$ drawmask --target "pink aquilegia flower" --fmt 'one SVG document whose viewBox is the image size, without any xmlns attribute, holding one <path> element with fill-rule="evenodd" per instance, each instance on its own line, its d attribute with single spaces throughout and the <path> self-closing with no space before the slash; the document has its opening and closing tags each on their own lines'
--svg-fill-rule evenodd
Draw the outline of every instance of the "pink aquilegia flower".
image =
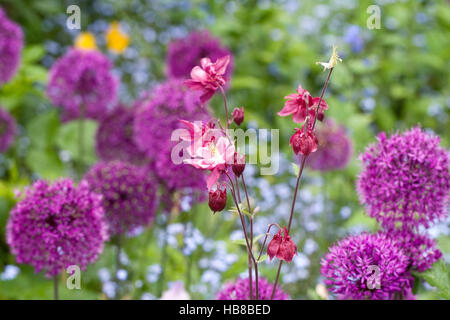
<svg viewBox="0 0 450 320">
<path fill-rule="evenodd" d="M 293 258 L 297 252 L 297 246 L 292 240 L 287 231 L 286 227 L 284 227 L 284 237 L 283 237 L 281 228 L 274 236 L 268 246 L 267 251 L 270 261 L 276 256 L 279 260 L 283 260 L 289 262 L 291 262 Z"/>
<path fill-rule="evenodd" d="M 189 134 L 181 136 L 181 140 L 190 141 L 191 144 L 187 151 L 191 158 L 182 160 L 184 163 L 189 164 L 199 169 L 205 170 L 209 170 L 213 173 L 207 178 L 207 185 L 208 191 L 217 182 L 221 175 L 234 161 L 235 147 L 230 138 L 221 130 L 211 128 L 207 125 L 204 124 L 192 123 L 180 120 L 188 126 L 189 130 Z"/>
<path fill-rule="evenodd" d="M 195 66 L 191 71 L 191 79 L 185 81 L 185 85 L 190 88 L 194 90 L 199 90 L 203 92 L 200 98 L 201 102 L 204 103 L 208 101 L 214 94 L 216 90 L 225 85 L 227 80 L 225 77 L 225 73 L 230 62 L 230 56 L 228 55 L 218 59 L 214 63 L 208 58 L 204 58 L 200 60 L 201 66 Z"/>
<path fill-rule="evenodd" d="M 283 108 L 278 114 L 280 116 L 286 116 L 293 115 L 293 121 L 299 123 L 303 123 L 308 115 L 314 120 L 315 115 L 315 111 L 319 102 L 320 98 L 313 98 L 310 93 L 306 90 L 299 86 L 296 93 L 283 97 L 287 100 Z M 318 110 L 318 120 L 322 121 L 324 116 L 324 110 L 328 109 L 327 103 L 322 99 L 320 106 Z"/>
<path fill-rule="evenodd" d="M 312 153 L 316 151 L 318 147 L 318 140 L 313 131 L 309 126 L 305 130 L 306 124 L 301 129 L 295 128 L 296 132 L 292 136 L 290 140 L 290 145 L 292 146 L 293 150 L 296 155 L 300 154 L 304 156 L 307 156 Z"/>
<path fill-rule="evenodd" d="M 224 184 L 221 186 L 216 186 L 218 187 L 214 190 L 211 189 L 209 192 L 209 199 L 208 204 L 213 213 L 219 212 L 223 210 L 225 208 L 227 199 L 227 194 L 226 185 Z"/>
</svg>

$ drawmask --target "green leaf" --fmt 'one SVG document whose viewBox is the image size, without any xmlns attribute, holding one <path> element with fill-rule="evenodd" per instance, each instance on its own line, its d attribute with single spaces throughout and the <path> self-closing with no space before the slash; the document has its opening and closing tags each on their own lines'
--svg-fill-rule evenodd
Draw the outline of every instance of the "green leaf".
<svg viewBox="0 0 450 320">
<path fill-rule="evenodd" d="M 72 157 L 76 160 L 80 160 L 87 164 L 91 164 L 96 161 L 95 146 L 95 137 L 98 125 L 96 121 L 84 119 L 86 120 L 80 120 L 72 121 L 61 126 L 59 132 L 57 139 L 57 144 L 61 149 L 69 151 Z M 80 139 L 81 137 L 83 148 L 83 155 L 80 154 Z"/>
<path fill-rule="evenodd" d="M 232 242 L 236 244 L 245 246 L 247 245 L 246 242 L 245 238 L 243 239 L 231 240 Z M 258 240 L 262 238 L 262 237 L 266 235 L 265 234 L 261 234 L 253 238 L 253 244 L 256 244 Z"/>
<path fill-rule="evenodd" d="M 430 285 L 436 287 L 438 290 L 438 294 L 443 298 L 450 300 L 450 264 L 445 263 L 443 260 L 441 260 L 434 264 L 433 268 L 421 274 Z"/>
<path fill-rule="evenodd" d="M 299 172 L 299 167 L 296 163 L 292 163 L 292 165 L 294 172 L 295 176 L 298 176 Z"/>
<path fill-rule="evenodd" d="M 263 254 L 257 262 L 258 263 L 260 263 L 264 261 L 269 257 L 267 256 L 269 255 L 265 254 L 264 255 Z"/>
</svg>

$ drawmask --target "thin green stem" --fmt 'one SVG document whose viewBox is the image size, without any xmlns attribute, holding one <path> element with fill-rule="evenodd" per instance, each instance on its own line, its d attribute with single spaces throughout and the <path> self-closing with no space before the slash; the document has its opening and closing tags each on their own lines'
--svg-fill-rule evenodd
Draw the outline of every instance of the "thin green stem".
<svg viewBox="0 0 450 320">
<path fill-rule="evenodd" d="M 55 275 L 53 278 L 54 300 L 59 300 L 59 294 L 58 281 L 59 283 L 58 275 Z"/>
</svg>

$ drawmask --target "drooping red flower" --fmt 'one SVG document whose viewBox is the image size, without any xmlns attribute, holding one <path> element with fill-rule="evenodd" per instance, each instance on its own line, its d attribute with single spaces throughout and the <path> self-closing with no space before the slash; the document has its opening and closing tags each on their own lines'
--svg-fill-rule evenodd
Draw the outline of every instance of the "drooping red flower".
<svg viewBox="0 0 450 320">
<path fill-rule="evenodd" d="M 281 228 L 274 236 L 268 246 L 267 251 L 270 261 L 276 256 L 279 260 L 283 260 L 289 262 L 291 262 L 293 258 L 297 252 L 297 246 L 292 240 L 287 231 L 286 227 L 284 227 L 284 237 L 283 237 Z"/>
<path fill-rule="evenodd" d="M 209 192 L 209 203 L 208 203 L 211 210 L 215 213 L 224 209 L 226 205 L 227 196 L 226 185 L 223 185 L 223 187 L 218 186 L 217 189 L 213 190 L 211 189 Z"/>
<path fill-rule="evenodd" d="M 240 177 L 245 169 L 245 155 L 238 154 L 237 151 L 234 155 L 234 162 L 232 165 L 232 170 L 234 174 L 238 177 Z"/>
<path fill-rule="evenodd" d="M 208 101 L 214 94 L 216 90 L 225 85 L 227 81 L 225 74 L 227 67 L 230 62 L 230 56 L 228 55 L 218 59 L 214 63 L 208 58 L 204 58 L 200 60 L 201 66 L 196 66 L 192 69 L 191 74 L 191 79 L 185 81 L 185 85 L 190 88 L 194 90 L 199 90 L 203 92 L 200 98 L 201 102 L 204 103 Z"/>
<path fill-rule="evenodd" d="M 293 121 L 297 123 L 301 123 L 305 121 L 306 117 L 309 115 L 314 122 L 315 112 L 320 99 L 319 97 L 313 98 L 310 93 L 306 90 L 299 86 L 296 93 L 283 97 L 287 100 L 283 108 L 278 114 L 280 116 L 286 116 L 293 115 Z M 327 103 L 322 99 L 320 103 L 320 107 L 318 109 L 318 120 L 322 121 L 324 117 L 324 110 L 328 109 Z"/>
<path fill-rule="evenodd" d="M 296 132 L 292 136 L 290 140 L 290 144 L 293 148 L 293 150 L 296 155 L 300 154 L 306 156 L 317 150 L 318 146 L 318 140 L 313 131 L 309 126 L 306 130 L 304 125 L 301 129 L 295 128 Z"/>
<path fill-rule="evenodd" d="M 232 113 L 232 118 L 235 123 L 239 126 L 244 120 L 244 107 L 240 107 L 242 108 L 235 108 Z"/>
</svg>

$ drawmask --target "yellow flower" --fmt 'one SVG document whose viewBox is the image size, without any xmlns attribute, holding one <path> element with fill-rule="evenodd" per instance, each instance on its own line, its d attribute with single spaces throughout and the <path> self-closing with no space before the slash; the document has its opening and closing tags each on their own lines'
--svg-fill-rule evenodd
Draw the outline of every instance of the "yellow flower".
<svg viewBox="0 0 450 320">
<path fill-rule="evenodd" d="M 323 66 L 324 68 L 324 72 L 326 69 L 330 69 L 334 68 L 337 64 L 339 62 L 337 61 L 342 62 L 342 60 L 338 55 L 336 46 L 333 46 L 333 50 L 332 55 L 329 61 L 330 62 L 316 62 L 316 64 L 319 64 Z"/>
<path fill-rule="evenodd" d="M 75 48 L 85 50 L 96 50 L 97 48 L 95 37 L 92 33 L 86 32 L 81 32 L 76 38 L 74 44 Z"/>
<path fill-rule="evenodd" d="M 106 34 L 106 40 L 107 48 L 111 51 L 118 54 L 122 53 L 128 46 L 129 44 L 129 36 L 121 30 L 120 25 L 118 22 L 112 22 L 110 25 L 108 30 Z"/>
</svg>

